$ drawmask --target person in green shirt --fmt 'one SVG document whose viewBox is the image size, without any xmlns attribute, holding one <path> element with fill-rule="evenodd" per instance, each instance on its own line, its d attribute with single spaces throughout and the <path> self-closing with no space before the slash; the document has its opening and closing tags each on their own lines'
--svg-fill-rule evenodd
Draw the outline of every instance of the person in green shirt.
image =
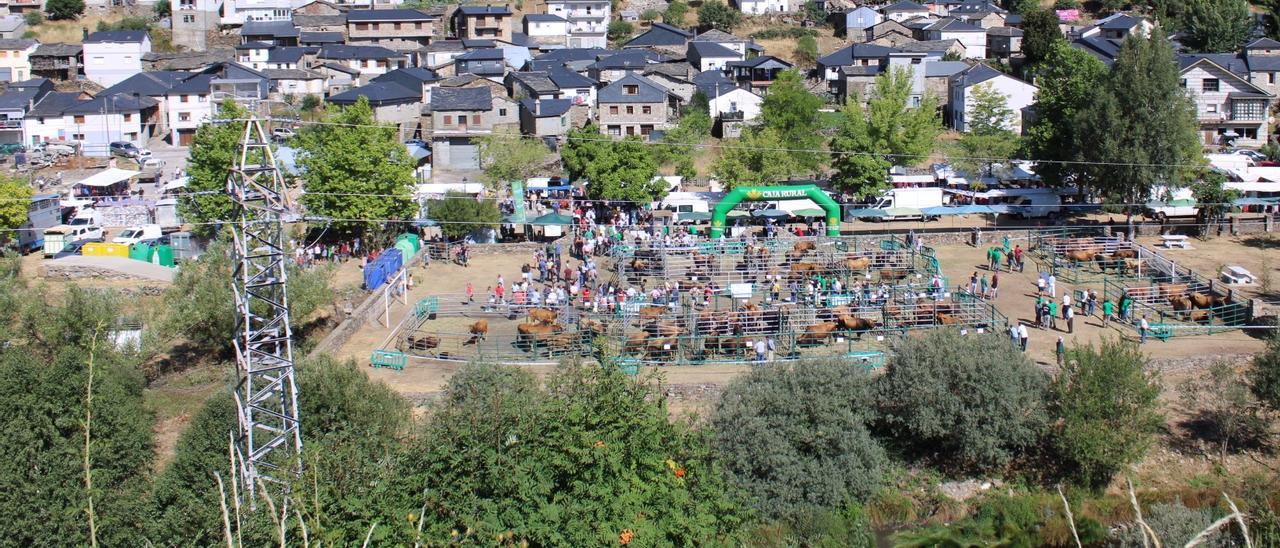
<svg viewBox="0 0 1280 548">
<path fill-rule="evenodd" d="M 1001 271 L 1001 263 L 1003 254 L 1001 248 L 993 248 L 992 253 L 992 262 L 993 270 L 997 272 Z"/>
<path fill-rule="evenodd" d="M 1102 308 L 1103 316 L 1103 328 L 1107 327 L 1112 314 L 1113 309 L 1113 305 L 1112 300 L 1108 299 L 1104 301 Z"/>
<path fill-rule="evenodd" d="M 1058 304 L 1056 300 L 1049 300 L 1049 327 L 1052 329 L 1056 329 L 1056 319 L 1058 312 Z"/>
</svg>

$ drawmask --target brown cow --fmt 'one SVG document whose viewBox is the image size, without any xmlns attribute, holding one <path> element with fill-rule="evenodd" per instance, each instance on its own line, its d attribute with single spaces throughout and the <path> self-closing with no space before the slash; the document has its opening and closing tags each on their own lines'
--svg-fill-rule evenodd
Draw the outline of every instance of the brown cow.
<svg viewBox="0 0 1280 548">
<path fill-rule="evenodd" d="M 634 333 L 629 335 L 624 346 L 623 352 L 627 354 L 637 354 L 642 352 L 648 340 L 648 335 L 644 333 Z"/>
<path fill-rule="evenodd" d="M 421 351 L 434 349 L 438 347 L 440 342 L 438 337 L 429 335 L 418 337 L 411 335 L 406 338 L 406 345 L 410 351 Z"/>
<path fill-rule="evenodd" d="M 942 325 L 957 325 L 961 323 L 961 318 L 957 315 L 946 313 L 938 313 L 937 316 L 938 322 Z"/>
<path fill-rule="evenodd" d="M 876 322 L 871 319 L 864 318 L 848 315 L 840 315 L 839 322 L 844 329 L 857 332 L 868 331 L 876 328 Z"/>
<path fill-rule="evenodd" d="M 603 321 L 594 319 L 584 319 L 580 321 L 580 330 L 593 335 L 601 335 L 607 333 L 607 326 Z"/>
<path fill-rule="evenodd" d="M 649 356 L 660 355 L 658 356 L 668 355 L 675 352 L 678 346 L 676 338 L 673 337 L 650 339 L 645 347 Z"/>
<path fill-rule="evenodd" d="M 1211 316 L 1211 311 L 1207 310 L 1194 310 L 1189 312 L 1187 318 L 1191 321 L 1196 323 L 1205 324 L 1209 323 Z"/>
<path fill-rule="evenodd" d="M 540 324 L 552 324 L 558 319 L 558 313 L 552 310 L 541 308 L 532 308 L 528 310 L 529 318 Z"/>
<path fill-rule="evenodd" d="M 805 331 L 797 339 L 797 343 L 803 345 L 815 345 L 825 343 L 831 336 L 838 326 L 836 322 L 826 322 L 808 326 Z"/>
<path fill-rule="evenodd" d="M 639 317 L 643 320 L 650 320 L 658 318 L 668 311 L 667 307 L 655 306 L 651 306 L 647 307 L 644 307 L 639 310 Z"/>
<path fill-rule="evenodd" d="M 487 320 L 481 319 L 470 325 L 468 329 L 471 336 L 468 340 L 463 343 L 465 345 L 479 343 L 477 342 L 486 338 L 488 330 L 488 325 Z"/>
<path fill-rule="evenodd" d="M 792 273 L 817 272 L 823 271 L 822 270 L 821 266 L 813 263 L 794 263 L 790 268 Z"/>
<path fill-rule="evenodd" d="M 1126 271 L 1136 271 L 1140 269 L 1141 263 L 1141 259 L 1131 258 L 1124 258 L 1123 261 L 1123 269 Z"/>
<path fill-rule="evenodd" d="M 632 270 L 638 272 L 643 272 L 648 270 L 649 266 L 648 262 L 642 259 L 637 259 L 632 260 L 629 265 Z"/>
<path fill-rule="evenodd" d="M 1194 307 L 1200 309 L 1205 309 L 1213 307 L 1213 300 L 1212 295 L 1197 292 L 1195 292 L 1189 295 L 1189 298 Z"/>
<path fill-rule="evenodd" d="M 564 329 L 558 324 L 521 324 L 517 325 L 517 343 L 528 346 L 531 348 L 535 347 L 540 343 L 544 343 L 550 336 L 560 332 Z"/>
<path fill-rule="evenodd" d="M 890 269 L 887 268 L 879 270 L 880 280 L 887 280 L 896 281 L 904 279 L 908 276 L 908 272 L 904 270 Z"/>
<path fill-rule="evenodd" d="M 871 264 L 871 257 L 865 257 L 848 258 L 843 261 L 843 265 L 845 269 L 853 271 L 859 271 L 867 269 Z"/>
<path fill-rule="evenodd" d="M 1136 259 L 1138 256 L 1137 250 L 1133 249 L 1119 249 L 1112 253 L 1110 257 L 1112 260 L 1125 259 Z"/>
<path fill-rule="evenodd" d="M 798 241 L 792 246 L 792 252 L 805 253 L 816 249 L 816 244 L 811 241 Z"/>
<path fill-rule="evenodd" d="M 1162 283 L 1157 286 L 1162 296 L 1168 297 L 1184 295 L 1188 290 L 1188 285 L 1184 283 L 1172 284 L 1174 283 Z"/>
<path fill-rule="evenodd" d="M 1089 261 L 1093 261 L 1095 257 L 1095 252 L 1087 250 L 1073 250 L 1065 252 L 1065 256 L 1070 260 L 1077 263 Z"/>
<path fill-rule="evenodd" d="M 1180 296 L 1172 296 L 1168 298 L 1169 304 L 1173 307 L 1175 311 L 1184 311 L 1191 310 L 1193 307 L 1191 299 Z"/>
<path fill-rule="evenodd" d="M 681 335 L 681 329 L 674 321 L 654 321 L 646 326 L 646 331 L 657 336 L 668 337 L 675 337 Z"/>
</svg>

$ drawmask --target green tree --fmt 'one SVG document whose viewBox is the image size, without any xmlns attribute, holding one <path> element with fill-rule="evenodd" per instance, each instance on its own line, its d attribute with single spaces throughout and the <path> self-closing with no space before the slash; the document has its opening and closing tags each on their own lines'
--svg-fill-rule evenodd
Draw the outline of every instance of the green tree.
<svg viewBox="0 0 1280 548">
<path fill-rule="evenodd" d="M 0 432 L 0 448 L 6 456 L 0 464 L 0 535 L 13 545 L 30 546 L 90 545 L 90 519 L 94 524 L 97 542 L 105 546 L 139 545 L 144 510 L 139 503 L 147 488 L 146 481 L 153 456 L 152 416 L 143 402 L 144 380 L 133 353 L 117 351 L 110 336 L 120 314 L 115 294 L 71 287 L 59 301 L 40 291 L 28 291 L 18 326 L 7 335 L 13 345 L 0 349 L 0 414 L 10 426 Z M 86 489 L 86 465 L 91 475 L 92 489 Z"/>
<path fill-rule="evenodd" d="M 362 220 L 409 219 L 416 214 L 416 206 L 410 195 L 415 182 L 413 161 L 399 139 L 394 125 L 375 123 L 368 99 L 362 96 L 356 103 L 341 109 L 331 107 L 325 120 L 332 125 L 318 125 L 300 135 L 301 152 L 298 164 L 306 179 L 302 203 L 310 214 L 337 220 L 332 225 L 339 229 L 356 230 L 374 226 L 378 222 Z"/>
<path fill-rule="evenodd" d="M 1018 149 L 1020 144 L 1019 136 L 1011 130 L 1015 121 L 1015 114 L 1007 105 L 1007 97 L 986 83 L 974 87 L 972 94 L 972 102 L 966 116 L 968 131 L 960 138 L 959 145 L 965 157 L 957 162 L 965 170 L 991 175 L 992 164 L 1008 161 Z"/>
<path fill-rule="evenodd" d="M 1249 369 L 1250 386 L 1255 396 L 1273 412 L 1280 412 L 1280 336 L 1273 335 L 1268 341 L 1265 350 L 1255 355 L 1252 359 Z"/>
<path fill-rule="evenodd" d="M 300 413 L 304 433 L 303 474 L 294 481 L 293 503 L 302 509 L 311 539 L 323 538 L 336 545 L 359 545 L 373 521 L 380 521 L 384 530 L 394 521 L 384 511 L 381 488 L 385 485 L 410 420 L 407 403 L 384 384 L 370 379 L 350 361 L 340 362 L 325 356 L 297 364 Z M 228 390 L 210 397 L 179 440 L 172 463 L 158 475 L 148 503 L 152 510 L 147 538 L 158 545 L 209 545 L 223 543 L 223 527 L 215 471 L 229 487 L 232 476 L 228 455 L 229 434 L 237 429 L 235 406 Z M 246 545 L 274 545 L 275 534 L 264 511 L 242 516 Z M 289 527 L 294 538 L 302 536 L 295 519 Z"/>
<path fill-rule="evenodd" d="M 306 112 L 313 111 L 321 107 L 324 104 L 319 96 L 312 94 L 307 94 L 302 97 L 299 107 L 302 111 Z"/>
<path fill-rule="evenodd" d="M 76 19 L 85 12 L 85 4 L 84 0 L 48 0 L 45 5 L 45 12 L 50 20 L 63 20 Z"/>
<path fill-rule="evenodd" d="M 1036 171 L 1046 183 L 1056 186 L 1065 185 L 1079 170 L 1078 165 L 1059 163 L 1084 156 L 1076 146 L 1081 143 L 1075 139 L 1078 116 L 1090 107 L 1106 78 L 1107 68 L 1101 61 L 1086 52 L 1072 47 L 1064 41 L 1056 41 L 1040 63 L 1032 71 L 1033 79 L 1039 86 L 1034 107 L 1035 115 L 1026 129 L 1025 144 L 1031 158 L 1043 161 L 1037 164 Z"/>
<path fill-rule="evenodd" d="M 799 65 L 806 67 L 811 67 L 815 65 L 818 54 L 818 46 L 816 40 L 813 36 L 805 35 L 800 38 L 796 43 L 794 51 L 794 58 Z"/>
<path fill-rule="evenodd" d="M 735 380 L 725 389 L 711 421 L 715 446 L 726 463 L 729 475 L 753 497 L 756 508 L 767 518 L 790 520 L 810 512 L 868 498 L 879 487 L 888 465 L 886 454 L 870 434 L 868 425 L 874 420 L 874 395 L 869 374 L 834 360 L 796 366 L 784 365 L 753 368 L 748 374 Z"/>
<path fill-rule="evenodd" d="M 1032 11 L 1024 16 L 1023 29 L 1024 35 L 1022 43 L 1022 51 L 1025 56 L 1025 66 L 1029 68 L 1038 65 L 1047 59 L 1054 49 L 1060 45 L 1066 45 L 1059 24 L 1058 17 L 1054 11 L 1045 9 Z M 1049 64 L 1046 66 L 1051 68 L 1055 65 Z"/>
<path fill-rule="evenodd" d="M 162 330 L 171 338 L 178 338 L 193 346 L 194 353 L 225 357 L 231 354 L 236 318 L 231 284 L 232 268 L 229 246 L 225 240 L 214 241 L 198 260 L 184 263 L 174 279 L 173 285 L 164 293 L 164 313 L 161 324 Z M 316 311 L 333 300 L 333 293 L 327 282 L 333 270 L 325 266 L 302 270 L 289 266 L 287 290 L 291 315 L 295 335 L 305 335 L 304 327 Z"/>
<path fill-rule="evenodd" d="M 1158 405 L 1160 390 L 1159 380 L 1147 367 L 1146 360 L 1136 345 L 1118 340 L 1104 340 L 1099 347 L 1074 345 L 1066 353 L 1064 366 L 1049 389 L 1050 413 L 1056 420 L 1049 439 L 1054 458 L 1063 468 L 1064 474 L 1087 486 L 1099 488 L 1109 483 L 1114 474 L 1129 464 L 1140 460 L 1164 423 Z"/>
<path fill-rule="evenodd" d="M 540 139 L 532 137 L 528 138 L 512 133 L 496 132 L 478 139 L 479 154 L 486 180 L 490 188 L 497 188 L 515 180 L 524 180 L 543 171 L 550 155 L 550 151 Z"/>
<path fill-rule="evenodd" d="M 729 6 L 722 0 L 705 0 L 700 7 L 698 13 L 698 23 L 701 28 L 706 29 L 715 28 L 726 32 L 730 32 L 742 21 L 740 12 Z"/>
<path fill-rule="evenodd" d="M 640 18 L 643 21 L 650 23 L 656 20 L 662 15 L 655 9 L 650 8 L 641 13 Z"/>
<path fill-rule="evenodd" d="M 231 122 L 247 118 L 248 112 L 229 99 L 220 104 L 213 121 L 199 126 L 191 144 L 186 168 L 189 194 L 177 202 L 183 219 L 195 225 L 194 231 L 203 236 L 211 236 L 217 232 L 217 226 L 207 223 L 231 221 L 235 206 L 225 192 L 228 175 L 238 155 L 238 145 L 244 134 L 245 126 L 243 122 Z"/>
<path fill-rule="evenodd" d="M 723 143 L 720 155 L 713 163 L 712 171 L 727 190 L 737 186 L 748 185 L 756 186 L 776 184 L 802 172 L 803 168 L 797 163 L 795 155 L 787 150 L 789 148 L 776 130 L 767 127 L 746 129 L 742 133 L 741 138 L 728 140 Z"/>
<path fill-rule="evenodd" d="M 28 221 L 28 212 L 33 191 L 31 186 L 12 177 L 0 176 L 0 244 L 14 236 L 12 230 L 20 227 Z"/>
<path fill-rule="evenodd" d="M 1170 187 L 1182 187 L 1199 172 L 1198 166 L 1204 162 L 1194 105 L 1180 84 L 1180 73 L 1171 45 L 1162 33 L 1154 32 L 1150 38 L 1134 35 L 1125 40 L 1105 86 L 1096 92 L 1089 108 L 1079 116 L 1075 125 L 1076 144 L 1073 148 L 1080 152 L 1079 184 L 1102 191 L 1110 199 L 1128 204 L 1143 203 L 1149 198 L 1154 184 L 1162 183 Z"/>
<path fill-rule="evenodd" d="M 1040 9 L 1040 4 L 1039 0 L 1010 0 L 1003 2 L 1004 8 L 1011 12 L 1023 15 L 1024 17 Z"/>
<path fill-rule="evenodd" d="M 1212 234 L 1212 228 L 1222 222 L 1231 209 L 1233 201 L 1239 197 L 1238 191 L 1225 187 L 1226 175 L 1216 171 L 1206 170 L 1195 183 L 1191 185 L 1194 198 L 1199 206 L 1198 219 L 1201 225 L 1201 233 L 1207 236 Z"/>
<path fill-rule="evenodd" d="M 661 165 L 672 163 L 687 163 L 691 165 L 694 159 L 702 155 L 703 149 L 695 145 L 701 143 L 710 136 L 713 122 L 707 110 L 705 96 L 700 91 L 695 94 L 688 107 L 686 107 L 677 125 L 664 134 L 661 145 L 652 147 L 655 161 Z"/>
<path fill-rule="evenodd" d="M 917 107 L 911 104 L 911 75 L 906 69 L 878 75 L 864 111 L 861 97 L 852 98 L 845 106 L 842 125 L 829 146 L 836 154 L 832 163 L 835 173 L 830 180 L 835 187 L 861 197 L 875 194 L 887 187 L 888 168 L 894 165 L 904 166 L 916 164 L 929 153 L 942 129 L 937 113 L 936 99 L 927 94 Z"/>
<path fill-rule="evenodd" d="M 668 4 L 663 14 L 663 21 L 668 24 L 678 26 L 683 26 L 685 16 L 688 12 L 689 8 L 688 4 L 682 0 L 671 0 Z"/>
<path fill-rule="evenodd" d="M 638 137 L 630 137 L 620 140 L 613 140 L 601 135 L 595 125 L 590 124 L 583 128 L 569 132 L 562 155 L 564 164 L 572 180 L 587 179 L 588 183 L 587 194 L 592 199 L 626 201 L 640 203 L 661 199 L 667 193 L 664 184 L 654 180 L 658 166 L 652 154 Z"/>
<path fill-rule="evenodd" d="M 999 468 L 1036 445 L 1047 421 L 1043 398 L 1047 377 L 1004 337 L 991 333 L 962 335 L 956 329 L 934 330 L 924 336 L 905 339 L 894 345 L 894 353 L 876 387 L 885 435 L 914 454 L 931 456 L 956 468 L 968 470 L 987 470 Z"/>
<path fill-rule="evenodd" d="M 511 544 L 578 546 L 618 545 L 624 531 L 632 531 L 635 542 L 684 545 L 731 544 L 745 516 L 701 433 L 683 422 L 670 422 L 664 400 L 645 382 L 637 382 L 613 368 L 569 363 L 556 370 L 542 391 L 529 373 L 490 365 L 466 365 L 454 374 L 425 431 L 406 450 L 393 486 L 401 517 L 426 505 L 425 538 L 448 538 L 452 529 L 487 543 L 505 533 Z"/>
<path fill-rule="evenodd" d="M 156 18 L 162 19 L 171 15 L 171 7 L 168 2 L 157 2 L 153 8 L 153 13 Z"/>
<path fill-rule="evenodd" d="M 762 127 L 776 131 L 786 148 L 793 149 L 791 153 L 796 165 L 803 171 L 818 171 L 826 156 L 821 152 L 822 138 L 819 132 L 820 127 L 819 110 L 823 103 L 822 99 L 809 92 L 799 71 L 789 70 L 780 73 L 770 88 L 769 94 L 762 100 L 760 118 Z"/>
<path fill-rule="evenodd" d="M 39 11 L 28 11 L 24 16 L 24 22 L 30 27 L 38 26 L 44 22 L 44 15 Z"/>
<path fill-rule="evenodd" d="M 442 233 L 450 239 L 459 239 L 476 230 L 496 227 L 501 220 L 501 214 L 494 199 L 479 199 L 460 192 L 450 192 L 442 199 L 429 201 L 427 208 L 428 218 L 439 222 Z"/>
<path fill-rule="evenodd" d="M 619 43 L 631 37 L 634 31 L 634 26 L 629 22 L 618 19 L 610 22 L 607 28 L 607 34 L 611 43 Z"/>
<path fill-rule="evenodd" d="M 1249 3 L 1245 0 L 1187 0 L 1182 4 L 1181 23 L 1184 35 L 1180 42 L 1191 51 L 1203 53 L 1236 52 L 1243 46 L 1250 37 L 1253 29 L 1253 19 L 1250 13 Z"/>
</svg>

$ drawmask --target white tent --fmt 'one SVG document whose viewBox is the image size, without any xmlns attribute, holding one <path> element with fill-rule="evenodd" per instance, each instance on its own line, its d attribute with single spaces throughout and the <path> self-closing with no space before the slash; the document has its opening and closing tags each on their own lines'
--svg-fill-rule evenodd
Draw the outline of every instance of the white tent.
<svg viewBox="0 0 1280 548">
<path fill-rule="evenodd" d="M 78 185 L 93 187 L 108 187 L 126 181 L 140 174 L 139 171 L 126 170 L 117 168 L 109 168 L 104 171 L 89 177 L 76 183 Z"/>
<path fill-rule="evenodd" d="M 167 191 L 179 189 L 186 187 L 189 181 L 189 177 L 181 177 L 168 182 L 164 184 L 163 190 Z"/>
</svg>

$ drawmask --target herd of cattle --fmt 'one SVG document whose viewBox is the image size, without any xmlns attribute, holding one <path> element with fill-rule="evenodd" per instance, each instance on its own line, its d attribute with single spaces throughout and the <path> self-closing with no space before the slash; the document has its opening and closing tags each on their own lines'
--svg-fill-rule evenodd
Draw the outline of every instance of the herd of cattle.
<svg viewBox="0 0 1280 548">
<path fill-rule="evenodd" d="M 770 248 L 761 244 L 746 246 L 732 270 L 737 276 L 728 279 L 753 280 L 763 274 L 788 281 L 803 281 L 806 276 L 848 275 L 875 272 L 881 281 L 894 282 L 907 278 L 914 269 L 912 258 L 908 251 L 901 250 L 845 253 L 831 258 L 813 257 L 818 245 L 814 241 L 803 240 L 794 243 L 790 250 L 783 254 L 780 261 L 774 262 Z M 714 256 L 693 250 L 686 253 L 663 250 L 663 256 L 658 256 L 658 250 L 640 250 L 626 265 L 626 277 L 630 283 L 643 283 L 645 277 L 684 278 L 687 283 L 681 285 L 700 290 L 702 280 L 712 280 L 718 273 Z M 673 262 L 687 257 L 682 268 L 665 269 L 661 266 L 664 260 Z"/>
</svg>

